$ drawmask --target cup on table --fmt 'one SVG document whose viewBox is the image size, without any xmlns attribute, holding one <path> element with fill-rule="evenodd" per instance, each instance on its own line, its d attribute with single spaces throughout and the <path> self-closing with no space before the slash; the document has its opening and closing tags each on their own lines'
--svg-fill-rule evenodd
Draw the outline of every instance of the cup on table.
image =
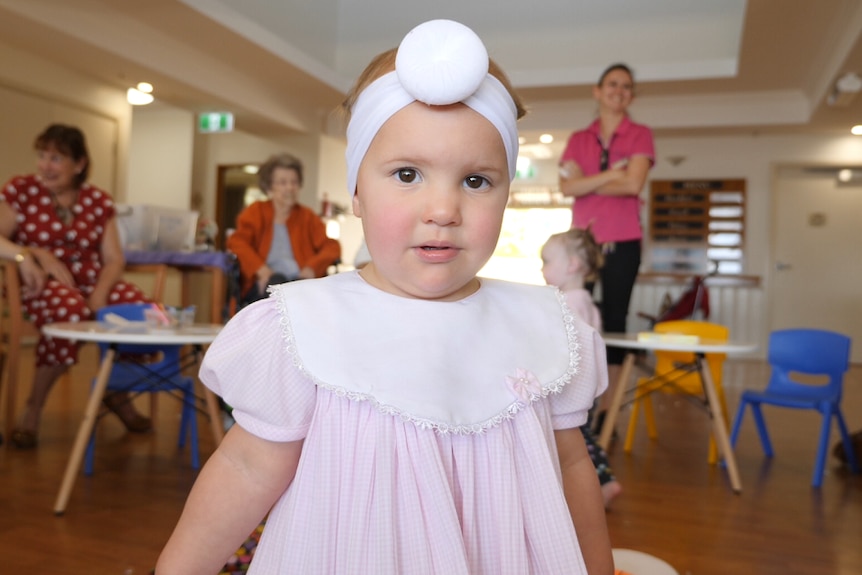
<svg viewBox="0 0 862 575">
<path fill-rule="evenodd" d="M 178 328 L 187 327 L 193 325 L 195 318 L 196 310 L 196 306 L 192 305 L 184 308 L 180 308 L 169 306 L 164 308 L 155 305 L 145 309 L 144 314 L 145 320 L 148 326 L 152 328 Z"/>
<path fill-rule="evenodd" d="M 151 328 L 161 328 L 170 327 L 176 321 L 173 321 L 168 310 L 163 310 L 154 306 L 144 309 L 144 316 L 147 326 Z"/>
<path fill-rule="evenodd" d="M 178 324 L 179 327 L 186 327 L 190 326 L 194 324 L 196 311 L 196 306 L 191 305 L 184 308 L 177 310 L 177 314 Z"/>
</svg>

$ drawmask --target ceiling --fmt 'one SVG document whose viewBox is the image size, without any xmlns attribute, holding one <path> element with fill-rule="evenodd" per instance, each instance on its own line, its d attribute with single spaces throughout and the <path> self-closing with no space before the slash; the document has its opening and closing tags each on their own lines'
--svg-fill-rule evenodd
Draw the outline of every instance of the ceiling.
<svg viewBox="0 0 862 575">
<path fill-rule="evenodd" d="M 95 0 L 0 0 L 0 44 L 36 55 L 123 89 L 145 79 L 155 85 L 156 100 L 195 112 L 233 111 L 237 129 L 269 137 L 342 129 L 332 115 L 352 81 L 374 54 L 396 45 L 407 30 L 422 21 L 440 17 L 458 20 L 476 29 L 531 109 L 520 125 L 529 152 L 540 133 L 553 133 L 558 145 L 575 128 L 586 124 L 595 114 L 590 88 L 607 64 L 623 60 L 636 71 L 637 97 L 631 115 L 654 128 L 657 135 L 689 134 L 823 132 L 846 134 L 851 125 L 862 123 L 862 95 L 839 107 L 827 104 L 837 78 L 848 71 L 862 74 L 862 2 L 851 0 L 551 0 L 422 1 L 402 0 L 150 0 L 143 2 Z"/>
</svg>

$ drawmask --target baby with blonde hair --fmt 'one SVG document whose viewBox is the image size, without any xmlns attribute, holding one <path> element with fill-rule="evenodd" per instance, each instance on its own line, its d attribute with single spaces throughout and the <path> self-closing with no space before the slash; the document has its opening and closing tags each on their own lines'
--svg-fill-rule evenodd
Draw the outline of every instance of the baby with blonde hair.
<svg viewBox="0 0 862 575">
<path fill-rule="evenodd" d="M 603 263 L 602 250 L 589 230 L 572 228 L 564 232 L 552 235 L 542 247 L 543 275 L 547 283 L 560 289 L 564 294 L 567 304 L 574 314 L 598 331 L 602 329 L 601 314 L 593 301 L 590 293 L 585 287 L 586 282 L 594 281 Z M 622 493 L 622 487 L 613 474 L 604 451 L 597 443 L 591 429 L 593 421 L 589 421 L 580 428 L 585 440 L 591 458 L 598 474 L 605 506 L 608 507 L 613 499 Z"/>
</svg>

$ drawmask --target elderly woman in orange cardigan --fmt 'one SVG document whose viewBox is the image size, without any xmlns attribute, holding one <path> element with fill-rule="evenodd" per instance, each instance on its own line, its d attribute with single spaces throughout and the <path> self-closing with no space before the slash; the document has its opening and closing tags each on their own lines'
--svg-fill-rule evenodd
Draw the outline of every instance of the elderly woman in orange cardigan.
<svg viewBox="0 0 862 575">
<path fill-rule="evenodd" d="M 227 240 L 227 248 L 238 257 L 242 279 L 242 305 L 266 297 L 266 287 L 273 284 L 325 276 L 328 267 L 340 259 L 341 249 L 338 241 L 327 237 L 324 222 L 312 210 L 298 203 L 298 196 L 303 184 L 303 167 L 300 160 L 288 154 L 271 156 L 258 170 L 259 187 L 270 197 L 268 201 L 255 202 L 244 209 L 237 218 L 236 230 Z"/>
</svg>

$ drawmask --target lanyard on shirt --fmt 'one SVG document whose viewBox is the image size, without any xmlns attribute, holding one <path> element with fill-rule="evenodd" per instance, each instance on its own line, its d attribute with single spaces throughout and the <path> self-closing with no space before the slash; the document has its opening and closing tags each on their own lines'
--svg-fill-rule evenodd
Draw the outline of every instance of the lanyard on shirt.
<svg viewBox="0 0 862 575">
<path fill-rule="evenodd" d="M 597 141 L 601 149 L 600 162 L 600 171 L 606 171 L 609 166 L 609 148 L 604 146 L 603 142 L 599 136 L 597 136 Z"/>
</svg>

